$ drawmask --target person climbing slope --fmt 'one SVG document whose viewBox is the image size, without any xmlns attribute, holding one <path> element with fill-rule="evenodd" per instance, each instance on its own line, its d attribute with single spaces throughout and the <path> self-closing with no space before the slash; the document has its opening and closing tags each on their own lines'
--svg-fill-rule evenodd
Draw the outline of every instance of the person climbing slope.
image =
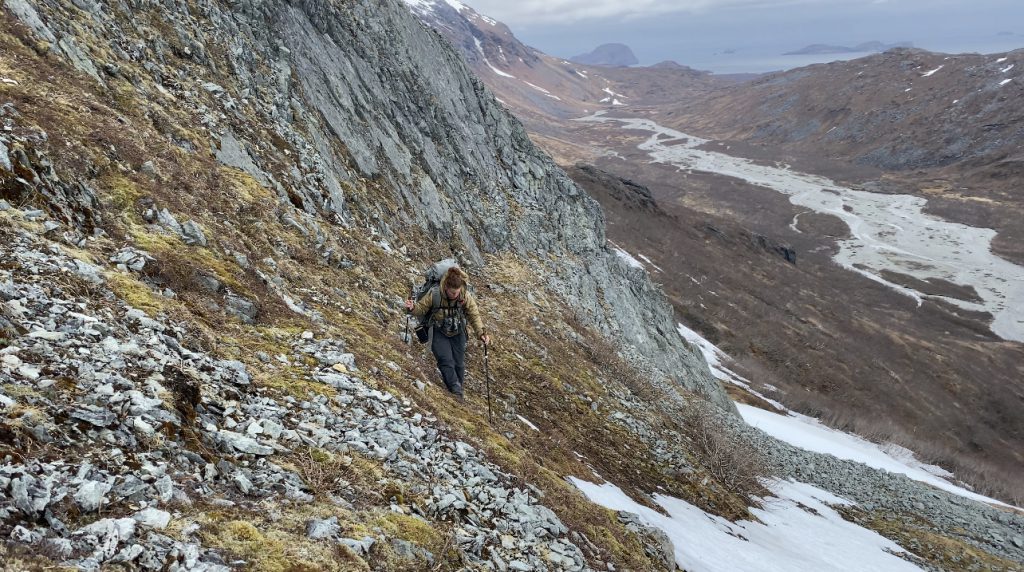
<svg viewBox="0 0 1024 572">
<path fill-rule="evenodd" d="M 452 266 L 445 273 L 439 284 L 420 297 L 418 302 L 411 299 L 406 300 L 406 307 L 414 316 L 423 320 L 430 331 L 431 348 L 446 388 L 460 400 L 464 399 L 463 394 L 465 353 L 468 333 L 467 326 L 487 346 L 490 342 L 490 337 L 484 330 L 476 299 L 468 290 L 468 275 L 456 266 Z"/>
</svg>

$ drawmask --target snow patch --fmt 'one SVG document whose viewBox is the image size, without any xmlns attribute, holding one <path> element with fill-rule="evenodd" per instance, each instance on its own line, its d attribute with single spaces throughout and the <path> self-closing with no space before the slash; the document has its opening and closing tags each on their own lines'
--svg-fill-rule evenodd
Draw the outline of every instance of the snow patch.
<svg viewBox="0 0 1024 572">
<path fill-rule="evenodd" d="M 832 455 L 836 457 L 866 464 L 871 467 L 905 475 L 910 478 L 949 492 L 977 501 L 1004 506 L 1010 506 L 997 500 L 977 494 L 954 484 L 939 476 L 949 474 L 939 467 L 924 464 L 914 458 L 912 452 L 892 444 L 878 445 L 857 436 L 832 429 L 822 424 L 816 419 L 793 412 L 784 415 L 767 411 L 741 403 L 735 403 L 745 422 L 776 438 L 806 450 Z M 897 451 L 897 456 L 887 453 L 886 449 Z"/>
<path fill-rule="evenodd" d="M 802 211 L 794 215 L 793 219 L 789 227 L 790 229 L 799 234 L 803 234 L 803 232 L 799 230 L 798 226 L 798 220 L 801 215 L 811 211 Z"/>
<path fill-rule="evenodd" d="M 485 54 L 481 43 L 479 39 L 474 37 L 474 41 L 477 49 L 481 56 L 485 64 L 495 73 L 503 77 L 507 77 L 512 79 L 516 79 L 515 76 L 509 74 L 500 70 L 493 65 L 488 59 Z"/>
<path fill-rule="evenodd" d="M 479 14 L 474 14 L 476 18 L 480 19 L 487 24 L 493 27 L 497 26 L 498 22 L 495 20 L 487 16 Z"/>
<path fill-rule="evenodd" d="M 1007 67 L 1000 70 L 1001 73 L 1006 73 L 1013 69 L 1015 66 L 1015 64 L 1012 64 Z"/>
<path fill-rule="evenodd" d="M 568 477 L 569 481 L 595 503 L 609 509 L 634 513 L 647 525 L 661 529 L 672 540 L 676 562 L 680 568 L 693 572 L 790 572 L 796 570 L 826 570 L 836 572 L 857 572 L 868 570 L 879 572 L 905 572 L 921 570 L 898 556 L 906 553 L 900 546 L 874 532 L 847 521 L 832 506 L 853 505 L 849 501 L 807 484 L 791 481 L 781 481 L 767 484 L 773 496 L 761 500 L 762 508 L 751 508 L 750 512 L 758 520 L 733 522 L 705 512 L 683 500 L 656 493 L 652 500 L 667 512 L 667 516 L 636 502 L 613 484 L 598 485 L 575 477 Z"/>
<path fill-rule="evenodd" d="M 525 83 L 532 88 L 541 92 L 545 94 L 549 94 L 551 93 L 547 90 L 541 87 L 531 83 L 524 80 L 523 82 Z"/>
<path fill-rule="evenodd" d="M 617 255 L 631 266 L 637 268 L 645 270 L 645 267 L 640 262 L 626 251 L 621 248 L 613 242 L 609 240 L 609 243 Z"/>
<path fill-rule="evenodd" d="M 733 371 L 725 364 L 733 361 L 731 357 L 698 333 L 681 323 L 677 323 L 677 331 L 686 341 L 698 348 L 708 364 L 713 377 L 727 383 L 740 387 L 782 411 L 788 411 L 784 405 L 779 402 L 768 397 L 753 389 L 749 381 Z M 700 283 L 691 277 L 694 283 Z"/>
<path fill-rule="evenodd" d="M 460 13 L 466 10 L 472 10 L 468 6 L 456 0 L 445 0 L 446 3 Z"/>
<path fill-rule="evenodd" d="M 945 66 L 943 65 L 938 65 L 940 66 L 923 74 L 922 73 L 922 77 L 928 77 L 932 75 L 940 70 Z"/>
<path fill-rule="evenodd" d="M 520 421 L 526 425 L 531 429 L 539 432 L 540 430 L 539 428 L 524 417 L 520 415 L 516 415 L 519 421 Z"/>
<path fill-rule="evenodd" d="M 628 99 L 628 97 L 621 94 L 619 94 L 606 87 L 602 90 L 602 91 L 613 97 L 620 97 L 624 99 Z"/>
<path fill-rule="evenodd" d="M 661 268 L 654 264 L 650 259 L 643 255 L 638 253 L 637 256 L 645 262 L 652 267 L 658 272 L 663 272 Z"/>
<path fill-rule="evenodd" d="M 1002 80 L 999 84 L 1000 87 L 1005 85 L 1013 80 L 1013 78 L 1007 78 L 1009 79 Z"/>
</svg>

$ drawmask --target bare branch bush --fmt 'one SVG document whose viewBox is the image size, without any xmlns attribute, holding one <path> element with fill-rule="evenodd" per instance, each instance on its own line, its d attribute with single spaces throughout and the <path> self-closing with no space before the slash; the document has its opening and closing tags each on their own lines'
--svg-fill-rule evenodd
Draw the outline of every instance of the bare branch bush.
<svg viewBox="0 0 1024 572">
<path fill-rule="evenodd" d="M 705 470 L 726 490 L 750 501 L 757 496 L 763 496 L 766 492 L 761 480 L 770 476 L 769 466 L 758 449 L 721 420 L 711 410 L 693 405 L 687 408 L 684 421 L 685 430 L 692 444 L 698 460 Z"/>
<path fill-rule="evenodd" d="M 318 496 L 333 495 L 339 494 L 349 486 L 352 477 L 351 458 L 318 449 L 310 448 L 303 451 L 297 452 L 291 459 L 306 484 L 313 493 Z"/>
</svg>

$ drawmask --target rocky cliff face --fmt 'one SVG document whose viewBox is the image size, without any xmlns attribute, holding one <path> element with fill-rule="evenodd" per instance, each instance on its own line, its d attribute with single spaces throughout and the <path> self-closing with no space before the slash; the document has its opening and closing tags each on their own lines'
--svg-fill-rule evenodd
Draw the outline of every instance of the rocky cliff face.
<svg viewBox="0 0 1024 572">
<path fill-rule="evenodd" d="M 312 1 L 284 3 L 246 2 L 225 6 L 212 2 L 193 7 L 181 3 L 161 4 L 162 21 L 126 20 L 127 13 L 155 7 L 147 3 L 44 5 L 8 0 L 9 10 L 44 40 L 56 39 L 55 47 L 77 67 L 101 83 L 129 62 L 142 65 L 150 76 L 130 78 L 142 91 L 149 82 L 184 99 L 202 118 L 219 162 L 242 169 L 275 192 L 280 202 L 324 221 L 349 224 L 356 208 L 385 238 L 394 240 L 397 226 L 414 224 L 453 243 L 467 264 L 481 266 L 485 253 L 509 252 L 534 258 L 533 264 L 585 319 L 678 382 L 728 408 L 728 402 L 700 359 L 676 336 L 669 306 L 644 274 L 634 272 L 606 249 L 601 210 L 531 143 L 521 125 L 504 111 L 454 52 L 396 2 L 379 5 Z M 353 204 L 344 189 L 359 180 L 370 180 L 391 195 L 390 213 L 379 204 Z"/>
</svg>

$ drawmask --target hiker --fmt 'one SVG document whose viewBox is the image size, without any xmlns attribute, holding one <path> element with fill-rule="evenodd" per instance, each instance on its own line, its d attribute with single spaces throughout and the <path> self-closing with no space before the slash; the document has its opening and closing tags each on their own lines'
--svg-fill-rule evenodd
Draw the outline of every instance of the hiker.
<svg viewBox="0 0 1024 572">
<path fill-rule="evenodd" d="M 431 347 L 446 388 L 459 399 L 463 401 L 464 363 L 468 325 L 485 345 L 489 344 L 490 338 L 484 331 L 476 300 L 467 288 L 468 275 L 456 266 L 452 266 L 445 273 L 439 284 L 433 288 L 416 302 L 412 299 L 406 300 L 406 308 L 415 316 L 424 320 L 430 330 Z"/>
</svg>

